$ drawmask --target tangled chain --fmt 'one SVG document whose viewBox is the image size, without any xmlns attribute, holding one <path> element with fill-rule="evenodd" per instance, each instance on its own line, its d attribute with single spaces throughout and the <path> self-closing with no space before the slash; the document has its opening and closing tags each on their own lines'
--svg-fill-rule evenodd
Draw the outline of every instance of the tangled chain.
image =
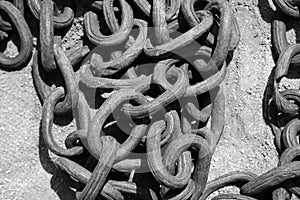
<svg viewBox="0 0 300 200">
<path fill-rule="evenodd" d="M 274 97 L 268 105 L 268 118 L 276 139 L 276 146 L 281 154 L 279 166 L 259 176 L 248 172 L 231 172 L 207 183 L 208 175 L 212 156 L 223 133 L 225 101 L 222 90 L 219 86 L 225 76 L 227 67 L 239 42 L 240 35 L 238 25 L 228 2 L 224 0 L 168 0 L 122 0 L 84 1 L 85 6 L 84 23 L 86 45 L 65 53 L 61 45 L 63 33 L 73 24 L 74 15 L 73 8 L 79 3 L 61 1 L 56 4 L 50 0 L 27 0 L 25 10 L 23 0 L 16 0 L 11 3 L 7 1 L 0 1 L 0 37 L 2 41 L 13 35 L 13 31 L 17 32 L 20 44 L 19 53 L 14 59 L 1 54 L 0 63 L 3 68 L 14 69 L 27 65 L 32 56 L 33 48 L 31 31 L 24 17 L 24 12 L 28 10 L 39 23 L 39 38 L 38 47 L 33 56 L 32 73 L 37 92 L 43 102 L 42 123 L 43 138 L 49 150 L 58 156 L 54 163 L 81 184 L 76 189 L 76 199 L 92 200 L 101 197 L 107 199 L 159 199 L 180 200 L 184 199 L 203 200 L 216 190 L 231 185 L 238 186 L 241 190 L 240 194 L 225 194 L 217 196 L 213 200 L 228 199 L 250 200 L 257 199 L 291 199 L 291 193 L 299 196 L 300 161 L 294 161 L 299 154 L 299 142 L 296 137 L 300 126 L 299 115 L 299 90 L 291 90 L 279 91 L 278 87 L 281 79 L 286 76 L 290 65 L 298 66 L 300 62 L 300 44 L 289 45 L 286 38 L 286 16 L 278 11 L 272 25 L 273 45 L 278 58 L 274 81 Z M 71 113 L 75 117 L 77 129 L 65 138 L 65 148 L 56 141 L 52 133 L 54 116 L 65 116 Z M 279 9 L 292 17 L 299 17 L 299 9 L 293 6 L 299 1 L 276 0 Z"/>
</svg>

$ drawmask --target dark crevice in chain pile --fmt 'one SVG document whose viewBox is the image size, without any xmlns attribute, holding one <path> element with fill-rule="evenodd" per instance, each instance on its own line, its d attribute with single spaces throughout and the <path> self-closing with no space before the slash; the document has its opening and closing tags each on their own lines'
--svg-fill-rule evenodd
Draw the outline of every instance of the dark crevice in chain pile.
<svg viewBox="0 0 300 200">
<path fill-rule="evenodd" d="M 278 173 L 277 178 L 267 173 L 262 180 L 250 173 L 236 172 L 222 176 L 217 179 L 207 183 L 211 160 L 223 132 L 225 121 L 225 100 L 221 84 L 226 74 L 227 68 L 239 43 L 240 34 L 237 21 L 228 2 L 223 0 L 206 0 L 202 1 L 190 0 L 130 0 L 76 1 L 28 0 L 24 2 L 20 1 L 0 1 L 0 36 L 2 42 L 16 30 L 19 37 L 19 55 L 13 58 L 0 55 L 1 67 L 5 69 L 16 69 L 27 64 L 32 56 L 32 73 L 36 90 L 43 104 L 41 127 L 43 141 L 48 149 L 57 156 L 53 161 L 58 169 L 62 170 L 79 184 L 69 185 L 75 192 L 76 199 L 91 200 L 100 198 L 109 199 L 164 199 L 175 200 L 190 199 L 194 200 L 205 199 L 216 190 L 229 185 L 241 187 L 242 195 L 230 194 L 217 197 L 215 199 L 246 199 L 261 198 L 261 191 L 270 186 L 259 186 L 267 181 L 273 184 L 280 184 L 291 177 L 297 177 L 297 162 L 291 162 L 293 158 L 285 161 L 272 173 Z M 70 27 L 76 14 L 73 9 L 80 4 L 85 6 L 83 20 L 85 35 L 83 42 L 90 46 L 80 46 L 66 53 L 62 46 L 62 39 Z M 72 114 L 76 122 L 77 130 L 69 133 L 65 139 L 65 147 L 55 140 L 52 130 L 56 117 L 68 116 Z M 24 18 L 28 11 L 38 22 L 34 31 L 38 30 L 38 45 L 36 51 L 31 55 L 33 48 L 31 32 Z M 297 99 L 295 91 L 276 94 L 280 102 L 284 97 Z M 284 103 L 282 108 L 295 115 L 295 104 Z M 282 69 L 278 77 L 285 75 Z M 292 183 L 286 183 L 296 191 Z M 287 176 L 292 169 L 293 175 Z"/>
</svg>

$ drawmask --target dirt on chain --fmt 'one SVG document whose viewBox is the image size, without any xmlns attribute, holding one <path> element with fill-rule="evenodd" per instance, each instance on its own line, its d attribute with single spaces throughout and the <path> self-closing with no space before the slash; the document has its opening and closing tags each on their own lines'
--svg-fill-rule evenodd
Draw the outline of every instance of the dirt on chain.
<svg viewBox="0 0 300 200">
<path fill-rule="evenodd" d="M 235 15 L 238 21 L 241 33 L 241 41 L 227 72 L 226 78 L 222 85 L 224 89 L 226 98 L 226 122 L 224 134 L 214 154 L 209 176 L 210 180 L 228 172 L 239 170 L 244 170 L 261 174 L 277 165 L 278 155 L 274 145 L 274 138 L 270 129 L 266 124 L 263 117 L 263 101 L 270 97 L 271 90 L 272 74 L 275 64 L 273 60 L 271 49 L 271 35 L 270 26 L 272 13 L 275 8 L 273 4 L 267 0 L 230 0 Z M 31 72 L 31 62 L 28 66 L 18 71 L 8 72 L 0 69 L 0 195 L 0 199 L 28 199 L 32 200 L 49 199 L 54 200 L 59 199 L 64 200 L 75 199 L 74 192 L 68 188 L 71 181 L 66 174 L 56 169 L 51 161 L 51 157 L 41 138 L 40 123 L 42 107 L 34 88 Z M 83 16 L 78 12 L 77 16 L 71 29 L 63 41 L 63 47 L 67 50 L 73 48 L 84 35 L 82 24 Z M 71 122 L 68 126 L 54 126 L 55 137 L 62 142 L 66 135 L 76 128 L 75 123 Z M 14 55 L 16 48 L 10 43 L 6 54 Z M 289 37 L 293 42 L 294 33 L 292 29 L 289 33 Z M 285 88 L 294 85 L 287 82 Z M 225 190 L 235 190 L 237 188 L 226 188 Z"/>
</svg>

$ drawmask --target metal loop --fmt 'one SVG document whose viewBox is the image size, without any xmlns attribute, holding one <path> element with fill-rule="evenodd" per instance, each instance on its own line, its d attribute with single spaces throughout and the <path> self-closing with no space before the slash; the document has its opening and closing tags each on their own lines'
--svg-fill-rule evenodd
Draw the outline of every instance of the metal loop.
<svg viewBox="0 0 300 200">
<path fill-rule="evenodd" d="M 33 57 L 32 67 L 32 71 L 33 79 L 37 92 L 43 102 L 51 91 L 51 87 L 46 84 L 43 79 L 43 76 L 45 79 L 46 73 L 42 68 L 38 61 L 38 53 L 36 52 Z M 77 63 L 87 54 L 89 50 L 85 46 L 80 48 L 75 49 L 75 51 L 68 55 L 67 56 L 69 59 L 72 66 L 73 66 Z"/>
<path fill-rule="evenodd" d="M 42 128 L 43 138 L 47 146 L 51 151 L 57 155 L 61 156 L 65 156 L 69 157 L 82 154 L 83 150 L 83 147 L 74 147 L 69 149 L 65 149 L 59 146 L 55 141 L 52 134 L 52 130 L 54 114 L 54 109 L 58 101 L 62 99 L 64 97 L 65 93 L 63 88 L 59 87 L 54 90 L 49 95 L 44 103 L 42 115 Z"/>
<path fill-rule="evenodd" d="M 299 2 L 296 1 L 298 0 L 274 0 L 275 5 L 283 12 L 288 15 L 292 17 L 299 18 L 300 16 L 298 7 L 291 4 L 292 2 L 296 2 L 299 6 Z"/>
<path fill-rule="evenodd" d="M 146 40 L 147 34 L 147 22 L 138 19 L 134 19 L 134 25 L 138 26 L 139 30 L 139 34 L 136 39 L 134 43 L 120 56 L 119 57 L 108 62 L 103 62 L 101 57 L 94 55 L 97 53 L 94 53 L 91 57 L 90 61 L 92 68 L 92 70 L 96 76 L 107 76 L 112 75 L 124 69 L 128 68 L 133 61 L 140 55 L 143 49 Z M 96 49 L 93 51 L 97 51 Z M 95 47 L 98 48 L 100 47 Z"/>
<path fill-rule="evenodd" d="M 294 56 L 300 52 L 300 44 L 293 44 L 288 47 L 280 56 L 277 62 L 277 64 L 274 79 L 274 100 L 276 104 L 278 110 L 282 112 L 290 115 L 294 115 L 298 113 L 299 111 L 299 107 L 297 104 L 289 102 L 286 98 L 283 97 L 278 88 L 279 88 L 279 84 L 282 78 L 288 74 L 289 67 L 292 59 Z"/>
<path fill-rule="evenodd" d="M 11 3 L 7 1 L 0 1 L 0 9 L 1 11 L 6 13 L 10 19 L 12 25 L 16 30 L 19 37 L 20 43 L 20 48 L 19 53 L 16 57 L 10 58 L 12 57 L 8 57 L 3 54 L 0 55 L 0 63 L 1 67 L 3 67 L 7 69 L 14 69 L 25 65 L 30 60 L 32 53 L 33 49 L 32 36 L 31 32 L 23 16 L 17 8 Z"/>
<path fill-rule="evenodd" d="M 210 148 L 210 151 L 213 152 L 214 152 L 215 146 L 215 142 L 213 136 L 214 133 L 208 128 L 205 127 L 203 128 L 195 130 L 192 130 L 191 133 L 195 134 L 204 138 L 207 142 Z"/>
<path fill-rule="evenodd" d="M 87 130 L 78 130 L 74 131 L 67 136 L 65 140 L 65 145 L 67 149 L 69 149 L 75 147 L 74 143 L 75 144 L 79 139 L 81 141 L 86 140 Z"/>
<path fill-rule="evenodd" d="M 110 180 L 107 182 L 119 191 L 124 193 L 133 194 L 138 198 L 148 200 L 157 200 L 159 199 L 154 191 L 150 188 L 144 187 L 132 182 Z"/>
<path fill-rule="evenodd" d="M 275 12 L 272 22 L 271 26 L 272 34 L 272 45 L 274 52 L 275 55 L 277 59 L 291 44 L 288 42 L 286 32 L 287 25 L 286 25 L 289 19 L 285 16 L 278 12 Z M 290 63 L 291 66 L 296 66 L 300 65 L 300 55 L 296 54 L 292 59 Z"/>
<path fill-rule="evenodd" d="M 166 128 L 162 134 L 161 136 L 161 140 L 160 145 L 163 146 L 166 144 L 168 144 L 177 137 L 178 137 L 179 134 L 181 134 L 180 131 L 180 120 L 178 115 L 176 111 L 174 110 L 167 112 L 165 115 L 166 124 Z"/>
<path fill-rule="evenodd" d="M 161 137 L 162 137 L 170 131 L 169 126 L 169 125 L 173 125 L 172 126 L 173 131 L 170 134 L 170 138 L 168 142 L 168 145 L 177 138 L 183 135 L 184 134 L 190 134 L 191 132 L 190 130 L 186 130 L 188 125 L 187 125 L 183 123 L 184 125 L 182 131 L 180 125 L 181 125 L 180 120 L 178 114 L 175 110 L 173 110 L 167 113 L 166 113 L 165 117 L 167 124 L 167 126 L 163 133 Z M 178 159 L 177 164 L 177 177 L 181 177 L 182 175 L 183 174 L 187 174 L 186 169 L 191 169 L 192 167 L 192 162 L 191 153 L 188 151 L 182 153 Z M 183 190 L 172 198 L 176 198 L 175 199 L 181 196 L 185 193 L 189 194 L 190 190 L 192 185 L 195 185 L 194 183 L 192 184 L 190 180 L 186 187 L 179 189 L 170 189 L 167 187 L 163 186 L 161 189 L 161 195 L 174 194 L 172 193 L 178 191 Z M 166 163 L 163 156 L 163 164 L 165 165 L 168 172 L 173 175 L 175 174 L 175 167 L 176 163 L 171 163 L 173 162 Z M 162 147 L 163 140 L 162 140 L 160 144 Z M 170 117 L 171 121 L 168 121 Z M 183 122 L 185 120 L 185 118 L 183 118 Z M 186 121 L 185 121 L 186 123 L 190 123 Z"/>
<path fill-rule="evenodd" d="M 101 147 L 102 147 L 100 156 L 98 162 L 98 163 L 91 176 L 83 191 L 78 195 L 77 199 L 80 200 L 95 200 L 97 196 L 101 191 L 105 185 L 106 179 L 111 169 L 116 157 L 117 141 L 113 138 L 109 136 L 105 136 L 101 137 L 100 142 L 102 143 Z"/>
<path fill-rule="evenodd" d="M 241 189 L 241 193 L 247 195 L 253 195 L 258 194 L 269 189 L 282 183 L 287 180 L 300 176 L 300 162 L 298 161 L 294 161 L 294 162 L 278 166 L 278 167 L 274 168 L 245 184 Z"/>
<path fill-rule="evenodd" d="M 236 171 L 221 176 L 209 182 L 208 183 L 199 200 L 204 200 L 211 194 L 219 189 L 223 188 L 223 187 L 235 185 L 239 187 L 243 186 L 257 177 L 258 176 L 254 174 L 249 172 L 242 172 Z"/>
<path fill-rule="evenodd" d="M 175 68 L 175 72 L 177 75 L 177 80 L 172 87 L 172 89 L 168 90 L 167 90 L 152 101 L 148 102 L 145 104 L 138 106 L 134 106 L 130 104 L 125 104 L 122 109 L 125 114 L 133 118 L 143 118 L 147 116 L 151 115 L 155 113 L 166 106 L 178 99 L 182 97 L 185 93 L 187 87 L 188 81 L 187 74 L 182 70 L 178 68 Z"/>
<path fill-rule="evenodd" d="M 59 102 L 55 107 L 54 113 L 59 115 L 63 115 L 75 108 L 76 108 L 78 101 L 79 95 L 79 91 L 77 79 L 70 62 L 63 51 L 60 47 L 55 47 L 55 51 L 54 52 L 56 61 L 57 61 L 61 74 L 62 74 L 66 89 L 66 95 L 63 101 L 64 102 Z M 51 90 L 51 87 L 46 84 L 42 79 L 40 75 L 40 71 L 38 61 L 37 54 L 35 54 L 33 64 L 33 71 L 34 81 L 37 88 L 37 90 L 43 100 L 45 100 Z"/>
<path fill-rule="evenodd" d="M 74 15 L 72 8 L 65 6 L 62 13 L 58 12 L 59 14 L 53 16 L 53 20 L 54 28 L 57 29 L 62 29 L 68 27 L 73 23 Z M 49 0 L 43 0 L 42 2 L 39 0 L 27 0 L 27 4 L 31 12 L 36 19 L 40 20 L 40 16 L 44 16 L 41 13 L 41 4 L 45 3 L 43 2 L 45 1 L 49 1 L 46 3 L 50 3 L 53 4 L 53 2 Z M 52 5 L 52 10 L 48 10 L 52 13 L 54 12 L 54 9 Z M 56 5 L 54 5 L 55 7 L 56 9 Z"/>
<path fill-rule="evenodd" d="M 123 102 L 129 100 L 136 100 L 142 103 L 145 103 L 146 101 L 145 97 L 142 94 L 130 89 L 123 89 L 113 93 L 101 106 L 97 112 L 94 116 L 89 127 L 88 132 L 87 138 L 89 149 L 92 151 L 90 152 L 94 157 L 95 158 L 99 158 L 101 151 L 100 132 L 101 134 L 102 127 L 104 123 L 107 118 L 116 108 L 118 106 Z"/>
<path fill-rule="evenodd" d="M 103 3 L 103 11 L 104 17 L 108 27 L 112 33 L 116 32 L 119 28 L 118 20 L 117 19 L 114 13 L 113 5 L 114 1 L 115 0 L 104 0 Z M 119 2 L 120 4 L 120 1 Z"/>
<path fill-rule="evenodd" d="M 182 2 L 181 9 L 184 17 L 187 22 L 191 27 L 195 26 L 201 22 L 201 21 L 197 16 L 197 12 L 195 12 L 194 7 L 196 0 L 183 0 Z M 233 50 L 238 46 L 240 38 L 240 32 L 236 17 L 232 14 L 232 26 L 233 28 L 231 29 L 230 46 L 229 51 Z M 206 39 L 209 44 L 212 45 L 215 43 L 215 37 L 209 32 L 207 37 Z"/>
<path fill-rule="evenodd" d="M 202 19 L 203 19 L 201 23 L 179 36 L 174 39 L 170 40 L 170 41 L 154 47 L 151 42 L 149 38 L 147 40 L 144 49 L 144 53 L 148 56 L 157 58 L 158 57 L 166 57 L 169 55 L 181 56 L 182 51 L 181 48 L 184 47 L 189 44 L 192 43 L 203 34 L 212 26 L 213 20 L 212 14 L 208 11 L 202 11 L 198 14 L 201 14 Z"/>
<path fill-rule="evenodd" d="M 139 143 L 141 139 L 146 133 L 147 125 L 143 124 L 141 125 L 139 125 L 135 126 L 127 139 L 124 143 L 120 144 L 118 150 L 117 149 L 116 161 L 120 161 L 127 157 L 135 148 Z"/>
<path fill-rule="evenodd" d="M 0 30 L 5 31 L 11 31 L 12 29 L 12 25 L 8 22 L 3 20 L 1 16 L 0 17 Z M 23 0 L 13 0 L 12 2 L 15 7 L 19 10 L 22 16 L 24 16 L 24 4 Z"/>
<path fill-rule="evenodd" d="M 128 171 L 142 167 L 141 165 L 136 165 L 136 164 L 132 162 L 135 162 L 139 160 L 122 160 L 124 159 L 128 156 L 139 143 L 142 137 L 145 135 L 147 127 L 145 124 L 141 124 L 134 127 L 131 132 L 127 139 L 121 144 L 117 143 L 118 147 L 116 154 L 116 164 L 112 167 L 116 170 L 121 171 Z M 83 142 L 85 147 L 90 151 L 89 146 L 86 142 L 87 140 L 87 131 L 85 130 L 83 131 L 77 131 L 72 133 L 67 137 L 66 141 L 69 145 L 74 140 L 79 139 Z M 117 162 L 120 161 L 122 162 Z"/>
<path fill-rule="evenodd" d="M 86 149 L 88 147 L 87 142 L 87 132 L 88 128 L 91 118 L 90 109 L 89 111 L 89 106 L 85 98 L 83 93 L 80 90 L 79 92 L 79 98 L 76 109 L 73 109 L 72 111 L 73 116 L 74 116 L 77 128 L 78 131 L 73 132 L 68 135 L 65 140 L 65 144 L 67 148 L 69 148 L 73 147 L 74 140 L 75 141 L 80 140 L 83 144 Z"/>
<path fill-rule="evenodd" d="M 201 137 L 193 134 L 186 134 L 177 138 L 169 144 L 164 155 L 164 160 L 166 165 L 171 167 L 170 169 L 173 171 L 171 168 L 175 166 L 169 163 L 174 163 L 180 155 L 190 147 L 194 147 L 197 149 L 198 153 L 197 157 L 193 159 L 195 159 L 195 165 L 192 177 L 195 183 L 196 189 L 191 198 L 194 200 L 199 199 L 205 187 L 207 181 L 211 158 L 212 156 L 208 143 Z"/>
<path fill-rule="evenodd" d="M 279 161 L 279 165 L 284 165 L 293 162 L 300 154 L 300 146 L 298 145 L 294 146 L 292 146 L 287 148 L 282 154 Z M 286 180 L 284 183 L 285 188 L 292 193 L 298 196 L 300 195 L 300 189 L 299 184 L 300 180 L 298 176 L 297 178 Z"/>
<path fill-rule="evenodd" d="M 283 149 L 287 149 L 286 148 L 299 145 L 299 140 L 297 139 L 298 131 L 300 131 L 300 120 L 296 118 L 296 119 L 291 120 L 284 128 L 282 134 L 282 139 Z"/>
<path fill-rule="evenodd" d="M 225 124 L 225 98 L 222 87 L 221 89 L 220 87 L 218 90 L 215 98 L 212 105 L 211 124 L 210 130 L 214 133 L 213 138 L 214 136 L 214 150 L 211 152 L 214 152 L 215 148 L 216 148 L 218 143 L 222 136 Z"/>
<path fill-rule="evenodd" d="M 158 45 L 160 45 L 170 41 L 171 39 L 169 35 L 169 31 L 167 27 L 166 14 L 166 1 L 164 0 L 155 0 L 153 1 L 152 12 L 152 17 L 154 28 L 156 43 Z"/>
<path fill-rule="evenodd" d="M 195 120 L 196 120 L 202 123 L 206 123 L 209 119 L 210 115 L 211 117 L 212 105 L 210 104 L 208 105 L 201 110 L 198 109 L 195 104 L 194 104 L 190 102 L 185 105 L 185 109 L 188 114 L 189 115 Z"/>
<path fill-rule="evenodd" d="M 166 12 L 166 19 L 169 23 L 169 21 L 173 20 L 174 17 L 177 16 L 179 8 L 180 8 L 180 0 L 171 0 L 173 1 L 169 1 L 170 5 L 168 9 L 164 12 Z M 150 18 L 152 6 L 151 5 L 147 0 L 131 0 L 135 5 L 146 17 Z M 154 3 L 155 2 L 151 3 L 154 4 Z"/>
<path fill-rule="evenodd" d="M 131 8 L 128 3 L 124 0 L 120 0 L 120 4 L 122 8 L 122 22 L 120 28 L 115 32 L 112 35 L 108 36 L 103 35 L 100 31 L 100 27 L 98 22 L 98 18 L 97 14 L 91 11 L 85 13 L 84 18 L 84 23 L 85 29 L 87 36 L 92 43 L 96 45 L 109 46 L 118 45 L 123 42 L 126 38 L 127 39 L 131 31 L 133 24 L 133 12 Z"/>
<path fill-rule="evenodd" d="M 213 76 L 210 77 L 204 81 L 188 88 L 185 96 L 193 96 L 198 95 L 202 93 L 207 91 L 211 89 L 217 85 L 223 80 L 225 73 L 225 69 L 223 69 L 225 60 L 226 60 L 230 45 L 230 40 L 231 30 L 230 28 L 232 24 L 231 10 L 229 6 L 228 2 L 220 0 L 214 0 L 209 3 L 204 9 L 210 10 L 214 8 L 218 9 L 221 15 L 220 18 L 220 25 L 218 33 L 216 46 L 212 56 L 206 68 L 211 69 L 218 69 L 223 65 L 219 72 Z"/>
<path fill-rule="evenodd" d="M 91 178 L 92 174 L 92 173 L 85 168 L 67 158 L 61 157 L 59 157 L 54 161 L 56 166 L 57 166 L 62 170 L 69 174 L 72 177 L 80 182 L 84 184 L 87 184 Z M 123 200 L 124 200 L 124 196 L 116 189 L 111 185 L 109 183 L 105 183 L 105 184 L 100 194 L 104 197 L 108 199 Z"/>
<path fill-rule="evenodd" d="M 140 83 L 146 79 L 146 76 L 141 76 L 134 79 L 115 79 L 98 77 L 94 77 L 91 70 L 91 66 L 89 62 L 87 62 L 81 67 L 80 71 L 80 81 L 86 85 L 87 87 L 92 88 L 112 89 L 128 89 L 132 88 Z"/>
<path fill-rule="evenodd" d="M 226 71 L 227 65 L 224 61 L 224 63 L 222 67 L 218 72 L 201 82 L 199 82 L 193 85 L 188 86 L 188 87 L 184 96 L 185 97 L 191 97 L 203 94 L 217 87 L 224 79 L 226 75 Z"/>
<path fill-rule="evenodd" d="M 42 65 L 43 68 L 47 71 L 52 71 L 56 69 L 56 65 L 54 55 L 54 36 L 53 15 L 53 2 L 50 0 L 45 0 L 41 2 L 40 21 L 40 33 L 39 37 L 40 43 L 40 58 Z"/>
<path fill-rule="evenodd" d="M 147 160 L 152 173 L 160 183 L 170 188 L 174 189 L 181 188 L 187 185 L 191 175 L 191 164 L 189 159 L 183 158 L 183 160 L 187 160 L 184 163 L 185 166 L 183 167 L 182 171 L 175 176 L 172 175 L 168 172 L 166 163 L 170 163 L 162 161 L 160 145 L 161 135 L 162 131 L 165 129 L 165 125 L 164 121 L 159 121 L 152 124 L 148 132 L 147 139 Z M 169 161 L 174 165 L 176 160 L 180 157 L 180 152 L 174 161 Z M 169 147 L 173 142 L 173 141 L 167 146 Z"/>
<path fill-rule="evenodd" d="M 24 16 L 24 0 L 13 0 L 13 3 L 23 16 Z"/>
</svg>

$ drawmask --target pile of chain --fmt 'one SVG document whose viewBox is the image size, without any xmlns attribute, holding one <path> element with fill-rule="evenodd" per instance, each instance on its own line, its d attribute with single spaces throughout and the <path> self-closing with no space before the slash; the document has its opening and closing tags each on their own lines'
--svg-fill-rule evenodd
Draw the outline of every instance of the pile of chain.
<svg viewBox="0 0 300 200">
<path fill-rule="evenodd" d="M 205 199 L 216 190 L 229 185 L 240 186 L 242 194 L 253 196 L 288 179 L 299 174 L 299 162 L 290 162 L 293 158 L 290 153 L 275 170 L 258 177 L 248 172 L 234 172 L 207 183 L 208 175 L 212 156 L 222 135 L 224 124 L 224 94 L 219 86 L 225 76 L 227 67 L 239 42 L 240 35 L 238 25 L 228 2 L 224 0 L 167 0 L 121 0 L 85 1 L 80 3 L 85 5 L 84 21 L 85 39 L 88 46 L 82 46 L 67 52 L 62 49 L 62 36 L 74 21 L 74 7 L 79 3 L 61 1 L 56 4 L 49 0 L 29 0 L 25 3 L 21 0 L 16 0 L 11 3 L 7 1 L 0 1 L 0 34 L 2 42 L 18 33 L 19 45 L 19 54 L 12 58 L 0 54 L 0 66 L 7 69 L 14 69 L 27 65 L 33 53 L 32 35 L 24 15 L 28 10 L 39 23 L 38 47 L 33 56 L 32 73 L 37 92 L 43 102 L 42 123 L 43 138 L 49 150 L 58 156 L 54 163 L 79 183 L 76 194 L 77 198 L 91 200 L 101 197 L 108 199 L 194 199 Z M 52 129 L 55 116 L 65 116 L 71 114 L 75 117 L 77 129 L 65 138 L 65 149 L 53 136 Z M 287 91 L 283 93 L 275 92 L 275 99 L 281 110 L 293 116 L 299 111 L 297 105 L 289 103 L 284 97 L 297 100 L 296 91 Z M 286 136 L 294 136 L 284 143 L 291 146 L 299 143 L 294 140 L 297 131 L 292 131 L 299 121 L 298 119 L 285 128 Z M 297 53 L 297 46 L 283 52 L 280 65 L 288 66 L 287 55 L 290 59 Z M 243 195 L 229 194 L 217 196 L 213 199 L 254 199 Z M 278 78 L 286 74 L 287 68 L 278 68 Z M 290 181 L 285 186 L 289 189 L 298 190 Z M 285 49 L 285 42 L 280 49 Z"/>
</svg>

